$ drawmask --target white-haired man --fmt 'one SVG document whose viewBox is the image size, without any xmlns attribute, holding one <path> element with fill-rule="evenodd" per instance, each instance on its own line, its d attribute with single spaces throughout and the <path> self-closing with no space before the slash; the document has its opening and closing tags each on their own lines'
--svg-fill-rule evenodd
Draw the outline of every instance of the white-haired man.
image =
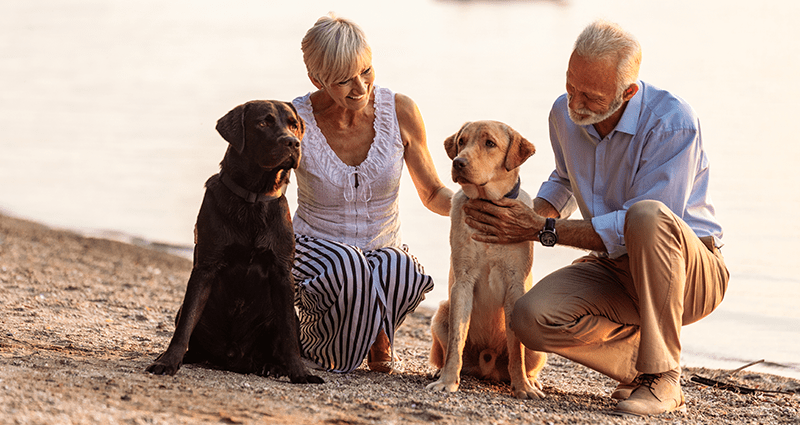
<svg viewBox="0 0 800 425">
<path fill-rule="evenodd" d="M 538 240 L 545 246 L 560 244 L 594 251 L 539 281 L 515 306 L 511 326 L 526 346 L 537 351 L 553 352 L 598 371 L 620 382 L 611 396 L 620 400 L 615 409 L 623 414 L 650 415 L 686 408 L 680 385 L 681 327 L 709 315 L 722 301 L 730 277 L 720 251 L 722 231 L 708 196 L 709 162 L 703 148 L 699 122 L 690 106 L 682 99 L 637 79 L 642 50 L 634 37 L 614 24 L 598 20 L 587 27 L 578 38 L 568 64 L 565 93 L 555 101 L 549 118 L 550 136 L 557 167 L 539 190 L 533 209 L 507 199 L 496 204 L 475 200 L 465 206 L 469 224 L 478 231 L 474 239 L 495 243 L 511 243 L 523 240 Z M 578 206 L 583 219 L 566 219 Z"/>
</svg>

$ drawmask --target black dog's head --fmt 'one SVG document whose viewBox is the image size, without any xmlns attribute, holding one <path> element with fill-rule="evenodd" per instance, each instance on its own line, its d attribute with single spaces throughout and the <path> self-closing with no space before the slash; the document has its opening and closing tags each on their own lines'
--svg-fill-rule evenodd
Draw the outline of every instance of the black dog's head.
<svg viewBox="0 0 800 425">
<path fill-rule="evenodd" d="M 256 100 L 239 105 L 218 120 L 216 128 L 219 133 L 230 145 L 230 149 L 234 150 L 240 157 L 266 170 L 295 168 L 299 165 L 300 155 L 300 141 L 304 135 L 305 125 L 292 104 L 287 102 Z"/>
</svg>

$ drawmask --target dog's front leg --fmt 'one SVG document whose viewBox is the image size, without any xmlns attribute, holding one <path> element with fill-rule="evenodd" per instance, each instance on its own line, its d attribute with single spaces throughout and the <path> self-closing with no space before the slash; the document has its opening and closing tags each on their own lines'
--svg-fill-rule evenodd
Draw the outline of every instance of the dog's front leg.
<svg viewBox="0 0 800 425">
<path fill-rule="evenodd" d="M 455 392 L 460 384 L 460 374 L 463 364 L 462 355 L 468 333 L 473 303 L 473 283 L 461 279 L 450 286 L 449 329 L 447 339 L 447 346 L 444 364 L 439 379 L 435 382 L 427 386 L 428 390 Z"/>
<path fill-rule="evenodd" d="M 174 375 L 178 370 L 188 349 L 190 337 L 200 319 L 201 315 L 209 297 L 214 276 L 213 272 L 194 268 L 187 284 L 187 290 L 178 317 L 174 334 L 166 351 L 159 356 L 146 370 L 151 373 L 161 375 Z"/>
<path fill-rule="evenodd" d="M 509 359 L 509 371 L 512 392 L 517 399 L 525 399 L 544 398 L 545 394 L 541 390 L 541 384 L 536 380 L 532 386 L 527 376 L 525 364 L 526 364 L 525 351 L 519 339 L 509 325 L 512 311 L 517 300 L 524 295 L 525 284 L 524 279 L 520 279 L 520 276 L 510 276 L 508 287 L 504 303 L 504 312 L 506 325 L 505 329 Z M 531 279 L 530 274 L 526 279 Z"/>
</svg>

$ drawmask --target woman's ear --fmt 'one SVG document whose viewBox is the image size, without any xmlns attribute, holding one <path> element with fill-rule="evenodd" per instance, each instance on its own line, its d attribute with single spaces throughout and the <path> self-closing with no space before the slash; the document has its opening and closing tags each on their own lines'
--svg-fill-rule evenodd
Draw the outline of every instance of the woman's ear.
<svg viewBox="0 0 800 425">
<path fill-rule="evenodd" d="M 318 89 L 322 89 L 324 86 L 321 82 L 316 79 L 313 75 L 309 73 L 308 76 L 314 86 Z"/>
</svg>

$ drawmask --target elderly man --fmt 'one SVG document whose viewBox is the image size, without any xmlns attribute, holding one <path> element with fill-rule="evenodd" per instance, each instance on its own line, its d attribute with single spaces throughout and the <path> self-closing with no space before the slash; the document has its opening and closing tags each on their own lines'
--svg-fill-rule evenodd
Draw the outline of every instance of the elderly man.
<svg viewBox="0 0 800 425">
<path fill-rule="evenodd" d="M 543 246 L 564 245 L 594 251 L 539 281 L 516 305 L 510 325 L 526 346 L 534 350 L 556 353 L 605 374 L 620 383 L 611 396 L 620 400 L 615 409 L 620 413 L 647 415 L 686 409 L 680 385 L 681 327 L 709 315 L 723 299 L 729 276 L 720 251 L 722 232 L 708 196 L 709 162 L 703 147 L 699 122 L 689 104 L 672 94 L 637 79 L 642 51 L 635 38 L 615 24 L 599 21 L 588 26 L 578 38 L 568 64 L 566 79 L 567 93 L 556 100 L 549 117 L 550 136 L 556 163 L 555 170 L 540 189 L 532 210 L 521 203 L 506 199 L 495 204 L 475 199 L 465 206 L 469 225 L 478 231 L 474 239 L 495 244 L 539 239 Z M 578 205 L 583 219 L 567 219 Z"/>
</svg>

